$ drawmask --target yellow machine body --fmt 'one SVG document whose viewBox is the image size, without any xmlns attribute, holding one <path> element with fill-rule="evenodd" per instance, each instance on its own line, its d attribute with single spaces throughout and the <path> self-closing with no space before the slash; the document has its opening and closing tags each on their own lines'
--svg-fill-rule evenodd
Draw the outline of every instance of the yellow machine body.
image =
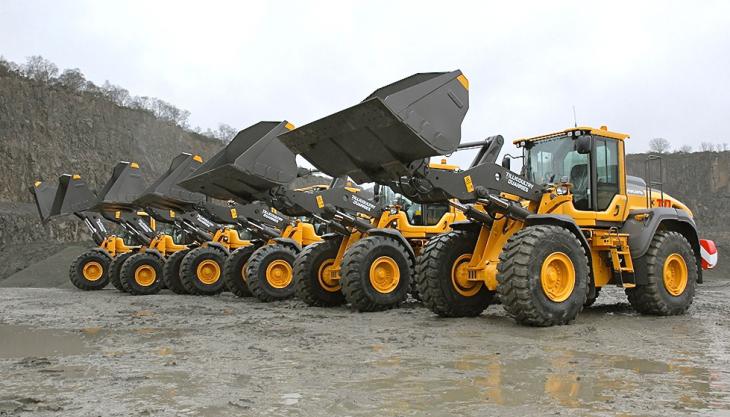
<svg viewBox="0 0 730 417">
<path fill-rule="evenodd" d="M 629 135 L 609 131 L 605 128 L 577 127 L 554 133 L 525 139 L 518 139 L 514 143 L 524 147 L 527 142 L 538 142 L 566 136 L 576 132 L 589 132 L 592 136 L 605 138 L 616 141 L 617 147 L 618 189 L 605 209 L 598 211 L 580 210 L 575 207 L 570 183 L 553 187 L 543 194 L 539 203 L 519 202 L 530 212 L 538 214 L 557 214 L 572 218 L 586 237 L 590 246 L 590 259 L 594 276 L 594 285 L 599 288 L 613 282 L 613 271 L 634 273 L 628 240 L 629 236 L 618 232 L 617 228 L 598 227 L 601 223 L 610 222 L 618 225 L 624 223 L 632 210 L 660 207 L 671 207 L 691 213 L 685 205 L 668 195 L 651 189 L 649 198 L 645 195 L 635 195 L 627 193 L 624 141 Z M 509 238 L 524 227 L 524 222 L 504 216 L 495 220 L 491 227 L 483 226 L 480 231 L 475 250 L 467 266 L 468 280 L 484 282 L 491 291 L 497 288 L 497 266 L 500 254 Z M 517 197 L 502 193 L 503 198 L 519 201 Z M 635 284 L 625 283 L 623 287 L 633 287 Z"/>
</svg>

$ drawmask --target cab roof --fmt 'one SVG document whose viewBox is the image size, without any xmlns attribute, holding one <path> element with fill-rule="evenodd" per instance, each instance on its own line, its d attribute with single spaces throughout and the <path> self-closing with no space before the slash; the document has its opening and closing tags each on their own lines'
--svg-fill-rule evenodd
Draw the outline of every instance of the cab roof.
<svg viewBox="0 0 730 417">
<path fill-rule="evenodd" d="M 557 137 L 569 135 L 576 135 L 574 132 L 578 132 L 577 135 L 586 134 L 588 134 L 622 140 L 629 138 L 628 134 L 621 133 L 610 131 L 608 130 L 607 126 L 602 126 L 598 129 L 587 126 L 579 126 L 560 131 L 536 136 L 517 139 L 513 141 L 514 144 L 519 145 L 528 142 L 534 142 Z"/>
</svg>

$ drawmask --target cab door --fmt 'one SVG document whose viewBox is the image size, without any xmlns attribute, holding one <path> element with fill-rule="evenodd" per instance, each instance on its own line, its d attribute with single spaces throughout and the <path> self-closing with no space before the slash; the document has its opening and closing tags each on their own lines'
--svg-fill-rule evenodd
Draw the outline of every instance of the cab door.
<svg viewBox="0 0 730 417">
<path fill-rule="evenodd" d="M 624 166 L 624 142 L 616 139 L 594 136 L 593 149 L 591 156 L 594 167 L 592 182 L 593 196 L 593 204 L 596 214 L 596 226 L 609 226 L 614 222 L 622 222 L 625 218 L 627 202 Z"/>
<path fill-rule="evenodd" d="M 580 154 L 575 151 L 569 152 L 563 160 L 563 171 L 569 173 L 569 180 L 573 185 L 573 199 L 572 210 L 568 213 L 580 227 L 606 227 L 613 226 L 612 222 L 620 222 L 625 218 L 627 202 L 623 157 L 623 141 L 597 136 L 593 136 L 591 151 L 590 155 Z"/>
</svg>

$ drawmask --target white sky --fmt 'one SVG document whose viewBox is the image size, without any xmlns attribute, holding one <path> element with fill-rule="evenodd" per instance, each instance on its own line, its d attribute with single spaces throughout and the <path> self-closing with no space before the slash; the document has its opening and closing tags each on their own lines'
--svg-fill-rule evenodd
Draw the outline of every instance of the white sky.
<svg viewBox="0 0 730 417">
<path fill-rule="evenodd" d="M 132 94 L 158 97 L 192 112 L 191 126 L 214 127 L 221 121 L 241 129 L 259 120 L 289 120 L 299 126 L 358 102 L 375 89 L 416 72 L 462 70 L 470 80 L 470 109 L 463 126 L 463 141 L 472 141 L 497 133 L 508 139 L 559 130 L 573 125 L 572 105 L 576 107 L 578 124 L 601 126 L 633 135 L 627 146 L 630 152 L 645 151 L 651 137 L 666 137 L 673 145 L 730 142 L 726 125 L 730 111 L 730 2 L 615 1 L 598 3 L 582 1 L 497 2 L 365 1 L 197 2 L 175 1 L 0 1 L 0 54 L 20 64 L 28 55 L 41 54 L 63 68 L 79 67 L 89 79 L 100 85 L 106 79 L 129 90 Z M 467 163 L 471 157 L 462 155 L 455 162 Z"/>
</svg>

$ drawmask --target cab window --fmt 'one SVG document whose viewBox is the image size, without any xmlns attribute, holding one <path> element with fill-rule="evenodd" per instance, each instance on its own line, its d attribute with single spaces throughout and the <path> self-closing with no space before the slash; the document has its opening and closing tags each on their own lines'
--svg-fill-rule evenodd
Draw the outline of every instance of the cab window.
<svg viewBox="0 0 730 417">
<path fill-rule="evenodd" d="M 597 181 L 596 187 L 597 207 L 597 211 L 603 211 L 608 208 L 615 195 L 619 194 L 618 149 L 618 143 L 616 139 L 602 138 L 596 138 L 595 147 L 595 153 Z"/>
</svg>

